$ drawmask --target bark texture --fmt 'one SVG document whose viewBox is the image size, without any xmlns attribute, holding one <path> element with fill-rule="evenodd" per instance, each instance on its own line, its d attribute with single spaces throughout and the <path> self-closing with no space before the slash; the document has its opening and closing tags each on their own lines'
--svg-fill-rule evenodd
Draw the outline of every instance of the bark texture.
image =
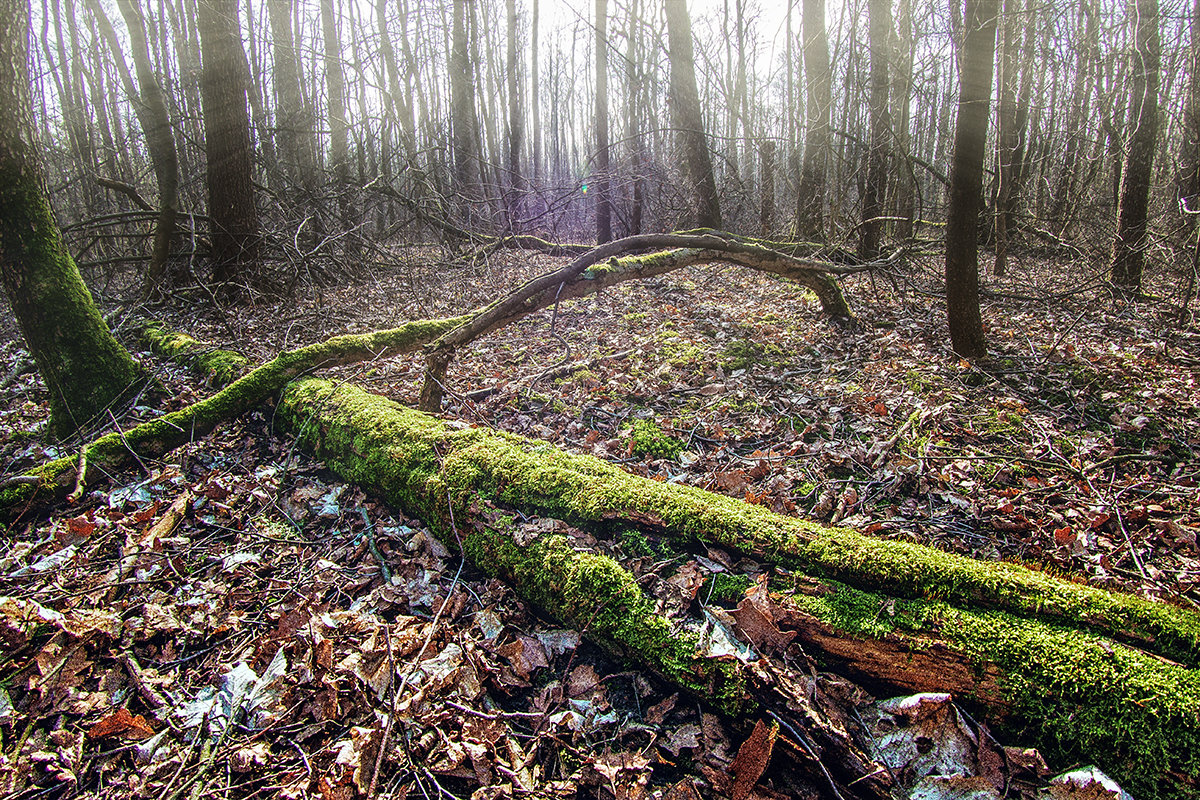
<svg viewBox="0 0 1200 800">
<path fill-rule="evenodd" d="M 963 37 L 960 61 L 962 75 L 952 165 L 946 233 L 945 269 L 949 333 L 954 351 L 967 359 L 984 357 L 987 347 L 980 315 L 978 281 L 978 232 L 979 210 L 982 193 L 982 172 L 985 150 L 997 23 L 998 0 L 966 0 Z"/>
<path fill-rule="evenodd" d="M 51 427 L 60 436 L 67 436 L 97 418 L 103 419 L 106 410 L 131 396 L 142 377 L 141 370 L 108 329 L 63 242 L 44 188 L 44 178 L 34 135 L 28 69 L 29 8 L 19 0 L 0 0 L 0 276 L 23 336 L 46 384 L 51 404 Z"/>
<path fill-rule="evenodd" d="M 253 275 L 260 245 L 260 232 L 252 185 L 252 150 L 247 102 L 248 73 L 241 38 L 236 0 L 199 0 L 198 23 L 202 46 L 201 94 L 204 120 L 213 279 L 227 294 L 237 295 Z"/>
<path fill-rule="evenodd" d="M 695 76 L 695 61 L 691 27 L 685 0 L 665 0 L 670 62 L 670 92 L 673 123 L 684 164 L 686 177 L 694 189 L 697 206 L 697 224 L 701 227 L 718 229 L 723 226 L 711 156 L 706 139 L 704 123 Z"/>
<path fill-rule="evenodd" d="M 1130 127 L 1121 182 L 1117 232 L 1112 253 L 1112 282 L 1126 290 L 1137 292 L 1141 290 L 1145 251 L 1147 244 L 1147 225 L 1148 205 L 1158 125 L 1158 99 L 1161 63 L 1158 0 L 1130 0 L 1130 12 L 1134 27 L 1134 57 L 1129 111 Z"/>
<path fill-rule="evenodd" d="M 825 0 L 803 0 L 802 24 L 804 68 L 806 79 L 805 126 L 804 153 L 798 192 L 797 223 L 799 235 L 820 240 L 824 238 L 824 205 L 826 197 L 826 163 L 830 140 L 831 88 L 830 58 L 824 16 Z"/>
</svg>

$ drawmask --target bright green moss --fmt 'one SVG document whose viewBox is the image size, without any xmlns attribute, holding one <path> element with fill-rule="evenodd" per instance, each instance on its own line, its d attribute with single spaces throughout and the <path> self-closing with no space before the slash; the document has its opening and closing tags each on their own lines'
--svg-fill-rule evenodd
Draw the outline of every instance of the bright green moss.
<svg viewBox="0 0 1200 800">
<path fill-rule="evenodd" d="M 678 438 L 664 432 L 655 422 L 648 420 L 635 420 L 631 427 L 631 437 L 632 451 L 634 455 L 647 456 L 652 458 L 669 459 L 676 459 L 684 448 L 684 442 Z"/>
<path fill-rule="evenodd" d="M 291 383 L 279 406 L 279 418 L 296 433 L 299 442 L 345 478 L 372 489 L 430 523 L 449 545 L 459 547 L 473 563 L 508 582 L 520 595 L 618 653 L 635 658 L 672 681 L 702 696 L 711 696 L 730 714 L 745 704 L 742 673 L 696 654 L 696 637 L 674 632 L 666 619 L 656 614 L 631 574 L 607 556 L 576 552 L 563 536 L 539 537 L 518 546 L 511 530 L 512 520 L 476 506 L 486 476 L 471 459 L 462 458 L 458 448 L 466 443 L 520 441 L 515 437 L 479 430 L 451 431 L 439 420 L 395 405 L 386 399 L 344 387 L 331 394 L 331 383 L 309 378 Z M 487 521 L 469 520 L 473 509 Z M 541 488 L 546 493 L 555 491 L 552 480 Z"/>
<path fill-rule="evenodd" d="M 913 648 L 922 647 L 931 637 L 970 659 L 981 671 L 990 664 L 1001 668 L 1000 705 L 1009 709 L 1007 724 L 1017 735 L 1031 738 L 1053 763 L 1095 762 L 1099 764 L 1137 797 L 1200 797 L 1200 793 L 1166 776 L 1181 773 L 1194 783 L 1200 776 L 1200 673 L 1153 657 L 1098 636 L 997 611 L 967 611 L 939 601 L 899 600 L 829 581 L 826 594 L 790 596 L 799 607 L 847 635 L 909 639 Z M 996 707 L 996 697 L 961 698 Z"/>
<path fill-rule="evenodd" d="M 483 492 L 509 505 L 588 526 L 623 519 L 641 521 L 675 537 L 721 545 L 795 569 L 865 587 L 886 586 L 897 596 L 944 599 L 957 605 L 1003 608 L 1013 612 L 1060 620 L 1125 640 L 1181 662 L 1197 663 L 1200 617 L 1183 609 L 1072 583 L 1018 565 L 982 562 L 911 543 L 879 540 L 845 529 L 831 528 L 775 514 L 766 509 L 692 487 L 658 482 L 630 475 L 616 466 L 588 456 L 571 455 L 524 438 L 485 429 L 445 432 L 438 444 L 443 479 L 469 493 Z M 378 425 L 376 410 L 386 408 L 384 417 L 418 427 L 424 416 L 345 386 L 336 395 L 338 407 L 354 405 L 361 396 L 384 404 L 361 416 L 364 427 Z M 323 397 L 329 395 L 330 385 L 306 384 L 303 393 Z M 387 446 L 429 448 L 428 442 Z M 436 458 L 431 455 L 424 469 L 437 470 Z M 397 430 L 395 442 L 404 442 L 404 430 Z"/>
<path fill-rule="evenodd" d="M 171 331 L 160 322 L 150 321 L 143 324 L 141 330 L 142 337 L 155 353 L 183 364 L 203 375 L 215 386 L 225 386 L 237 379 L 249 366 L 249 360 L 239 353 L 210 346 L 182 333 Z"/>
</svg>

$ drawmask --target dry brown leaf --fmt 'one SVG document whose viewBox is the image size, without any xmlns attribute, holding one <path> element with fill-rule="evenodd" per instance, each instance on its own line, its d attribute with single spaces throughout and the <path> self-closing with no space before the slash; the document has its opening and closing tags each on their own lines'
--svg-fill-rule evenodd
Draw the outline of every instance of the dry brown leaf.
<svg viewBox="0 0 1200 800">
<path fill-rule="evenodd" d="M 99 739 L 113 737 L 118 737 L 134 740 L 142 740 L 154 735 L 155 731 L 149 725 L 143 716 L 131 714 L 126 708 L 121 708 L 93 725 L 88 729 L 88 739 Z"/>
<path fill-rule="evenodd" d="M 732 800 L 746 800 L 750 795 L 755 785 L 766 769 L 771 757 L 778 730 L 778 725 L 768 726 L 758 719 L 751 734 L 742 744 L 730 768 L 733 778 Z"/>
</svg>

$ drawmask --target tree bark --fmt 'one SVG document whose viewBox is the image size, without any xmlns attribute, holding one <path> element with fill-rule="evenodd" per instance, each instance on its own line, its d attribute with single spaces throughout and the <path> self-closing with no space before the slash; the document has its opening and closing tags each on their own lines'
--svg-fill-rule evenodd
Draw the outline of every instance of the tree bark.
<svg viewBox="0 0 1200 800">
<path fill-rule="evenodd" d="M 506 0 L 508 26 L 507 49 L 507 66 L 506 70 L 508 101 L 507 128 L 507 164 L 508 192 L 506 203 L 509 231 L 518 229 L 523 213 L 523 196 L 526 190 L 521 164 L 521 151 L 523 146 L 524 134 L 520 86 L 520 63 L 518 59 L 518 18 L 515 0 Z"/>
<path fill-rule="evenodd" d="M 961 61 L 961 84 L 953 156 L 946 231 L 945 273 L 949 332 L 954 352 L 968 358 L 980 358 L 986 355 L 987 347 L 980 316 L 978 282 L 978 221 L 982 190 L 982 172 L 986 142 L 996 34 L 998 0 L 966 0 Z"/>
<path fill-rule="evenodd" d="M 1189 21 L 1188 82 L 1176 180 L 1178 198 L 1187 205 L 1184 211 L 1200 211 L 1200 0 L 1193 0 Z M 1181 239 L 1186 243 L 1190 238 L 1190 233 L 1196 228 L 1196 215 L 1184 212 L 1181 219 L 1182 234 Z"/>
<path fill-rule="evenodd" d="M 149 263 L 143 282 L 143 300 L 161 299 L 166 277 L 166 268 L 175 236 L 178 196 L 178 167 L 174 138 L 160 85 L 151 65 L 146 39 L 145 24 L 139 8 L 129 0 L 119 0 L 118 5 L 128 28 L 137 81 L 135 85 L 126 65 L 116 33 L 106 13 L 97 0 L 89 0 L 89 6 L 117 64 L 118 72 L 143 132 L 158 188 L 159 208 Z"/>
<path fill-rule="evenodd" d="M 595 13 L 596 91 L 595 96 L 596 166 L 592 181 L 596 194 L 596 237 L 598 246 L 612 240 L 609 171 L 608 63 L 607 20 L 607 0 L 595 0 Z"/>
<path fill-rule="evenodd" d="M 891 56 L 892 17 L 891 0 L 872 0 L 868 3 L 869 21 L 870 77 L 871 88 L 869 105 L 870 137 L 866 161 L 866 178 L 862 209 L 862 227 L 859 254 L 864 261 L 874 260 L 880 254 L 883 231 L 883 201 L 886 195 L 891 134 L 891 125 L 889 111 L 889 60 Z"/>
<path fill-rule="evenodd" d="M 292 185 L 304 189 L 308 203 L 315 202 L 318 185 L 318 168 L 316 132 L 316 117 L 302 90 L 301 68 L 293 25 L 295 0 L 267 0 L 266 4 L 271 28 L 274 66 L 272 76 L 275 93 L 275 126 L 278 152 L 285 174 Z"/>
<path fill-rule="evenodd" d="M 330 131 L 330 165 L 332 169 L 342 230 L 349 233 L 357 228 L 354 219 L 354 206 L 350 197 L 349 174 L 348 127 L 345 96 L 345 81 L 342 60 L 341 44 L 336 13 L 332 0 L 321 0 L 321 15 L 328 100 L 328 115 Z M 353 242 L 356 236 L 351 234 L 344 241 Z"/>
<path fill-rule="evenodd" d="M 105 411 L 130 398 L 143 378 L 141 369 L 112 335 L 98 311 L 61 236 L 45 192 L 43 169 L 38 159 L 39 143 L 35 140 L 28 68 L 29 8 L 22 0 L 0 0 L 0 276 L 20 329 L 46 385 L 51 405 L 51 428 L 62 438 L 98 419 L 106 421 Z"/>
<path fill-rule="evenodd" d="M 235 0 L 198 0 L 198 22 L 202 51 L 201 88 L 207 162 L 207 186 L 209 206 L 212 278 L 226 296 L 238 296 L 254 275 L 260 248 L 260 232 L 252 185 L 252 152 L 247 105 L 248 77 Z"/>
<path fill-rule="evenodd" d="M 475 207 L 480 198 L 481 182 L 479 140 L 479 125 L 475 103 L 475 66 L 471 57 L 467 28 L 467 15 L 472 12 L 473 0 L 453 0 L 453 25 L 450 67 L 453 166 L 455 175 L 453 190 L 458 200 L 461 218 L 472 228 L 477 216 Z"/>
<path fill-rule="evenodd" d="M 719 229 L 723 226 L 711 156 L 705 136 L 705 129 L 696 82 L 691 25 L 685 0 L 664 0 L 668 32 L 668 45 L 671 69 L 670 86 L 672 118 L 688 181 L 694 187 L 699 227 Z"/>
<path fill-rule="evenodd" d="M 1111 261 L 1112 283 L 1124 290 L 1135 293 L 1141 291 L 1144 256 L 1148 238 L 1147 221 L 1149 195 L 1158 125 L 1158 96 L 1161 58 L 1160 51 L 1158 0 L 1130 0 L 1130 12 L 1134 27 L 1134 62 L 1130 95 L 1129 116 L 1131 123 L 1122 175 L 1117 230 Z"/>
<path fill-rule="evenodd" d="M 824 207 L 827 191 L 827 157 L 830 141 L 830 120 L 832 100 L 830 59 L 824 19 L 825 0 L 803 0 L 802 24 L 804 69 L 806 85 L 804 152 L 797 198 L 797 228 L 800 236 L 819 241 L 824 240 Z"/>
</svg>

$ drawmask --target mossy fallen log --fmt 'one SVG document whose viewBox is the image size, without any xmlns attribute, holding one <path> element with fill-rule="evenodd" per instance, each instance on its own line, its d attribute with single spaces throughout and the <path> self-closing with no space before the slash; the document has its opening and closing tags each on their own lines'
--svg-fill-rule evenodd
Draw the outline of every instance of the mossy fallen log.
<svg viewBox="0 0 1200 800">
<path fill-rule="evenodd" d="M 164 454 L 261 404 L 298 376 L 316 369 L 414 351 L 443 333 L 464 323 L 468 316 L 409 323 L 398 328 L 366 334 L 338 336 L 319 343 L 280 354 L 277 358 L 237 378 L 213 395 L 187 407 L 123 431 L 111 433 L 83 445 L 77 454 L 55 460 L 6 481 L 0 481 L 0 519 L 17 517 L 31 509 L 77 496 L 107 473 L 135 462 L 137 458 L 153 458 Z M 189 360 L 222 383 L 242 369 L 246 359 L 228 351 L 215 351 L 193 339 L 166 332 L 160 327 L 151 327 L 143 331 L 151 346 L 168 356 Z"/>
<path fill-rule="evenodd" d="M 635 525 L 671 536 L 721 545 L 806 574 L 797 587 L 818 580 L 821 590 L 795 596 L 790 617 L 780 621 L 832 664 L 849 668 L 858 677 L 914 691 L 953 690 L 992 718 L 1029 731 L 1035 744 L 1063 758 L 1093 761 L 1146 797 L 1200 796 L 1200 681 L 1195 670 L 1166 658 L 1195 664 L 1200 617 L 1184 610 L 1064 581 L 1017 565 L 983 563 L 908 543 L 879 541 L 847 530 L 822 527 L 702 490 L 639 478 L 592 457 L 567 454 L 546 443 L 484 429 L 457 427 L 351 387 L 308 378 L 289 383 L 277 408 L 277 422 L 338 473 L 418 515 L 481 566 L 512 580 L 517 590 L 594 635 L 636 650 L 637 636 L 613 617 L 598 628 L 579 608 L 595 607 L 596 595 L 582 606 L 561 605 L 562 580 L 541 554 L 545 549 L 570 562 L 562 543 L 527 548 L 480 533 L 474 521 L 480 509 L 504 508 L 560 519 L 595 531 Z M 640 656 L 657 671 L 685 683 L 694 670 L 678 648 L 665 647 Z M 736 680 L 729 679 L 713 698 L 727 708 L 735 707 Z M 908 660 L 926 666 L 904 669 Z"/>
</svg>

